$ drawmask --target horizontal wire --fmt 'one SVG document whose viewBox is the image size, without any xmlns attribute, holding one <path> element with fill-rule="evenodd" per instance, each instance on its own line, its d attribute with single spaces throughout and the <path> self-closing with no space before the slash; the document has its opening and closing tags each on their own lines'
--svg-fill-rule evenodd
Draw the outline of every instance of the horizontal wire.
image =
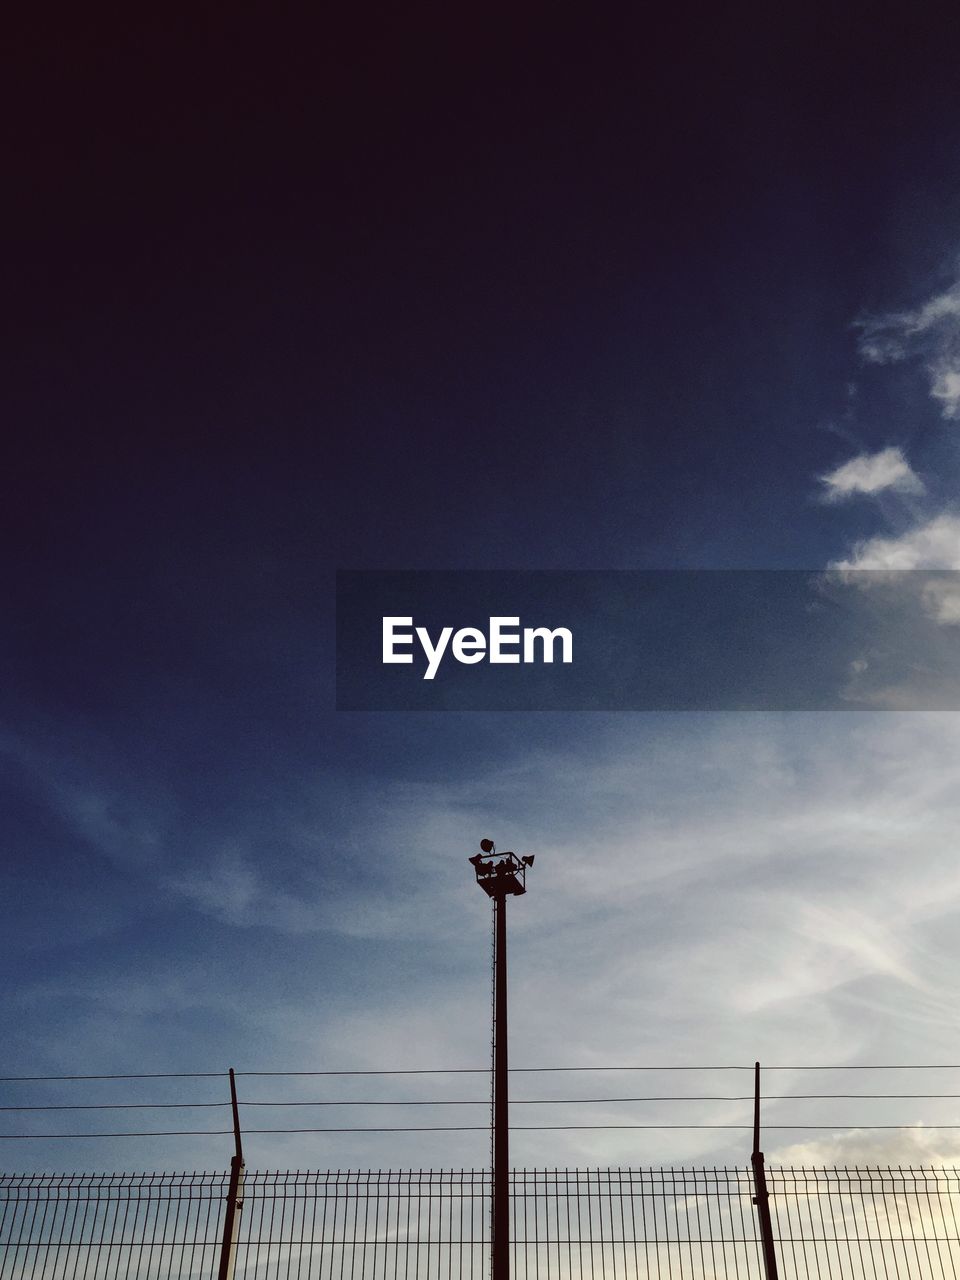
<svg viewBox="0 0 960 1280">
<path fill-rule="evenodd" d="M 325 1100 L 239 1100 L 240 1107 L 295 1107 L 368 1106 L 372 1107 L 405 1106 L 489 1106 L 489 1098 L 480 1099 L 390 1100 L 343 1099 Z M 704 1101 L 739 1102 L 754 1101 L 754 1094 L 744 1095 L 660 1095 L 590 1098 L 511 1099 L 510 1106 L 535 1105 L 572 1105 Z M 0 1112 L 88 1111 L 126 1109 L 158 1109 L 225 1108 L 231 1105 L 228 1100 L 197 1102 L 62 1104 L 0 1105 Z M 868 1093 L 818 1093 L 814 1094 L 762 1094 L 761 1099 L 766 1101 L 785 1100 L 852 1100 L 856 1099 L 879 1100 L 954 1100 L 960 1098 L 960 1094 Z"/>
<path fill-rule="evenodd" d="M 160 1079 L 224 1078 L 228 1072 L 221 1071 L 217 1072 L 185 1072 L 94 1074 L 80 1074 L 49 1076 L 0 1076 L 0 1082 L 44 1082 L 90 1080 Z"/>
<path fill-rule="evenodd" d="M 99 1110 L 138 1109 L 175 1109 L 198 1108 L 229 1108 L 232 1103 L 228 1100 L 211 1102 L 143 1103 L 77 1104 L 13 1105 L 0 1105 L 0 1112 L 94 1111 Z M 242 1104 L 246 1105 L 260 1105 L 258 1104 Z"/>
<path fill-rule="evenodd" d="M 571 1105 L 710 1101 L 729 1102 L 754 1102 L 754 1094 L 742 1095 L 651 1095 L 612 1097 L 511 1099 L 510 1106 L 533 1105 Z M 481 1105 L 489 1106 L 489 1098 L 450 1100 L 322 1100 L 316 1101 L 288 1100 L 274 1101 L 241 1099 L 238 1104 L 243 1107 L 326 1106 L 457 1106 Z M 761 1094 L 762 1101 L 797 1100 L 850 1100 L 855 1099 L 878 1100 L 960 1100 L 960 1093 L 934 1094 L 890 1093 L 815 1093 L 811 1094 Z M 32 1108 L 0 1107 L 0 1110 L 43 1109 L 48 1108 Z M 228 1103 L 193 1105 L 230 1105 Z"/>
<path fill-rule="evenodd" d="M 381 1069 L 288 1071 L 236 1071 L 235 1076 L 258 1077 L 384 1076 L 403 1075 L 476 1074 L 489 1075 L 489 1067 L 469 1068 Z M 511 1074 L 528 1073 L 615 1071 L 754 1071 L 754 1065 L 686 1065 L 662 1065 L 513 1067 L 509 1069 Z M 12 1076 L 0 1076 L 0 1082 L 46 1082 L 90 1080 L 224 1078 L 228 1072 L 173 1072 Z M 852 1064 L 762 1065 L 763 1071 L 929 1070 L 960 1070 L 960 1064 L 938 1063 Z"/>
<path fill-rule="evenodd" d="M 489 1132 L 489 1125 L 456 1126 L 340 1127 L 326 1128 L 263 1128 L 243 1129 L 244 1136 L 251 1134 L 381 1133 L 438 1132 Z M 521 1125 L 511 1126 L 511 1131 L 588 1130 L 725 1130 L 750 1131 L 754 1126 L 745 1124 L 607 1124 Z M 234 1134 L 232 1129 L 219 1130 L 139 1131 L 43 1134 L 0 1133 L 0 1140 L 36 1140 L 173 1136 L 224 1136 Z M 893 1124 L 883 1125 L 853 1125 L 849 1124 L 794 1125 L 782 1124 L 764 1125 L 764 1131 L 823 1131 L 852 1130 L 858 1131 L 959 1130 L 960 1125 Z"/>
</svg>

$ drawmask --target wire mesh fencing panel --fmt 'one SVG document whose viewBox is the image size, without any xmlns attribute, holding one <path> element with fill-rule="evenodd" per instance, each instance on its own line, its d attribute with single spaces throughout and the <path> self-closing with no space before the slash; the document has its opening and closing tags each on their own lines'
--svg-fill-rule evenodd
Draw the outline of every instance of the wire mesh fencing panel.
<svg viewBox="0 0 960 1280">
<path fill-rule="evenodd" d="M 856 1280 L 899 1280 L 904 1277 L 938 1280 L 957 1280 L 960 1262 L 960 1171 L 952 1168 L 866 1168 L 774 1169 L 767 1171 L 774 1236 L 782 1277 L 851 1277 Z"/>
<path fill-rule="evenodd" d="M 512 1194 L 513 1275 L 524 1280 L 580 1280 L 706 1280 L 711 1277 L 753 1277 L 762 1280 L 763 1269 L 752 1199 L 752 1176 L 748 1170 L 670 1169 L 623 1170 L 588 1169 L 559 1171 L 514 1171 Z"/>
<path fill-rule="evenodd" d="M 0 1176 L 0 1275 L 5 1280 L 119 1280 L 130 1277 L 217 1276 L 219 1245 L 229 1174 L 181 1174 Z"/>
<path fill-rule="evenodd" d="M 244 1179 L 234 1273 L 238 1280 L 483 1280 L 489 1276 L 490 1174 L 476 1171 L 249 1172 Z M 519 1280 L 762 1280 L 763 1269 L 750 1169 L 515 1170 L 512 1175 L 512 1273 Z M 229 1176 L 220 1174 L 46 1175 L 0 1177 L 0 1276 L 5 1280 L 182 1280 L 217 1276 Z M 960 1174 L 951 1169 L 767 1169 L 781 1280 L 957 1280 L 960 1267 Z"/>
<path fill-rule="evenodd" d="M 298 1280 L 375 1280 L 483 1280 L 488 1275 L 490 1175 L 473 1171 L 415 1171 L 260 1174 L 247 1177 L 236 1259 L 237 1277 L 294 1277 Z"/>
</svg>

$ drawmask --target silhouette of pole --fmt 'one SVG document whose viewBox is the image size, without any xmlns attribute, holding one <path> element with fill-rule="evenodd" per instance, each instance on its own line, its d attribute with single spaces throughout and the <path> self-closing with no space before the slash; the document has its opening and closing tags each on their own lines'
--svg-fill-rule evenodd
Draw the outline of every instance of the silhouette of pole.
<svg viewBox="0 0 960 1280">
<path fill-rule="evenodd" d="M 509 1250 L 510 1244 L 508 1052 L 506 894 L 502 891 L 494 895 L 495 943 L 494 1083 L 494 1158 L 493 1163 L 492 1280 L 510 1280 Z"/>
<path fill-rule="evenodd" d="M 493 1104 L 493 1185 L 491 1235 L 492 1280 L 510 1280 L 510 1203 L 508 1059 L 506 900 L 507 894 L 520 895 L 525 893 L 526 870 L 533 865 L 534 855 L 519 857 L 511 851 L 498 856 L 492 840 L 484 839 L 480 843 L 481 852 L 468 859 L 475 869 L 477 882 L 494 902 Z"/>
<path fill-rule="evenodd" d="M 244 1165 L 234 1068 L 229 1068 L 229 1076 L 235 1144 L 235 1153 L 232 1158 L 218 1273 L 218 1280 L 233 1280 L 239 1219 L 242 1204 Z"/>
<path fill-rule="evenodd" d="M 766 1183 L 763 1153 L 760 1148 L 760 1062 L 755 1062 L 754 1126 L 752 1160 L 755 1194 L 753 1201 L 757 1207 L 762 1245 L 765 1280 L 778 1280 L 778 1271 L 769 1204 L 769 1194 Z"/>
</svg>

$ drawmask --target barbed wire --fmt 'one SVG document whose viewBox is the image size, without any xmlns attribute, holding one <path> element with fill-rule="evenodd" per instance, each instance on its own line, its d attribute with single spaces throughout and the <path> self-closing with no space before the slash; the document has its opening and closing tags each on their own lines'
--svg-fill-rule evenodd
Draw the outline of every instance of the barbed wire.
<svg viewBox="0 0 960 1280">
<path fill-rule="evenodd" d="M 488 1098 L 469 1099 L 403 1099 L 381 1100 L 360 1099 L 282 1100 L 239 1099 L 240 1107 L 322 1107 L 345 1106 L 390 1107 L 455 1106 L 489 1106 Z M 753 1102 L 754 1095 L 654 1095 L 590 1098 L 553 1098 L 511 1099 L 510 1106 L 539 1105 L 579 1105 L 681 1102 Z M 146 1109 L 230 1108 L 230 1100 L 214 1101 L 30 1104 L 0 1105 L 0 1112 L 92 1111 L 103 1110 Z M 838 1100 L 960 1100 L 960 1093 L 844 1093 L 776 1094 L 761 1093 L 761 1101 Z"/>
<path fill-rule="evenodd" d="M 690 1103 L 752 1103 L 754 1094 L 726 1094 L 706 1093 L 511 1099 L 511 1108 L 529 1106 L 607 1106 Z M 488 1106 L 489 1098 L 368 1099 L 346 1098 L 313 1099 L 241 1099 L 240 1108 L 338 1107 L 401 1108 Z M 32 1113 L 213 1109 L 230 1107 L 229 1099 L 215 1100 L 156 1101 L 138 1102 L 11 1103 L 0 1105 L 0 1113 Z M 489 1068 L 432 1068 L 236 1071 L 237 1078 L 390 1077 L 489 1074 Z M 512 1131 L 633 1130 L 750 1130 L 750 1123 L 617 1122 L 613 1123 L 511 1124 Z M 280 1127 L 243 1128 L 249 1134 L 291 1134 L 481 1132 L 489 1125 L 404 1125 Z M 754 1071 L 754 1065 L 635 1064 L 630 1066 L 598 1065 L 586 1066 L 512 1067 L 511 1074 L 607 1072 L 707 1072 Z M 221 1072 L 151 1072 L 0 1077 L 0 1083 L 17 1084 L 98 1081 L 224 1079 L 227 1073 Z M 833 1100 L 916 1101 L 958 1100 L 958 1092 L 854 1092 L 761 1093 L 761 1099 L 768 1102 Z M 54 1140 L 210 1136 L 230 1136 L 232 1128 L 64 1133 L 0 1133 L 0 1140 Z M 853 1124 L 847 1121 L 840 1124 L 765 1123 L 764 1131 L 947 1131 L 960 1130 L 960 1124 Z M 940 1063 L 765 1065 L 764 1072 L 960 1070 L 960 1064 Z"/>
<path fill-rule="evenodd" d="M 261 1128 L 244 1129 L 244 1134 L 401 1133 L 442 1132 L 488 1132 L 489 1125 L 459 1126 L 391 1126 L 357 1127 Z M 0 1140 L 58 1140 L 182 1136 L 232 1136 L 233 1129 L 215 1130 L 131 1131 L 74 1133 L 0 1133 Z M 751 1123 L 732 1124 L 651 1124 L 611 1124 L 511 1125 L 511 1131 L 630 1130 L 733 1130 L 749 1133 L 753 1127 Z M 925 1132 L 935 1131 L 960 1130 L 960 1124 L 932 1125 L 914 1123 L 879 1125 L 820 1124 L 765 1124 L 764 1131 L 801 1131 L 856 1132 L 921 1130 Z"/>
<path fill-rule="evenodd" d="M 345 1077 L 413 1075 L 474 1074 L 489 1075 L 490 1067 L 458 1067 L 454 1068 L 418 1068 L 311 1070 L 235 1070 L 236 1077 Z M 628 1072 L 755 1071 L 752 1064 L 673 1064 L 595 1065 L 511 1067 L 509 1074 L 623 1071 Z M 0 1076 L 0 1083 L 31 1082 L 63 1082 L 85 1080 L 178 1079 L 223 1078 L 227 1073 L 223 1070 L 195 1072 L 141 1072 L 131 1073 Z M 763 1072 L 778 1071 L 960 1070 L 960 1064 L 942 1063 L 848 1063 L 844 1064 L 763 1064 Z"/>
</svg>

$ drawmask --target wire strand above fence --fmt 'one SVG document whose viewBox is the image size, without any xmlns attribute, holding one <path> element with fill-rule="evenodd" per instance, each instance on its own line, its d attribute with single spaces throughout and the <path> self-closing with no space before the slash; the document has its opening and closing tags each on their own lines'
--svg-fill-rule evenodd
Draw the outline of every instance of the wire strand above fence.
<svg viewBox="0 0 960 1280">
<path fill-rule="evenodd" d="M 237 1070 L 236 1077 L 338 1077 L 415 1075 L 490 1074 L 488 1067 L 291 1070 Z M 594 1065 L 511 1067 L 510 1074 L 593 1072 L 619 1071 L 626 1072 L 754 1071 L 754 1064 L 650 1064 L 616 1065 Z M 0 1076 L 0 1083 L 33 1082 L 62 1082 L 92 1080 L 173 1079 L 197 1079 L 224 1078 L 227 1073 L 223 1070 L 192 1072 L 150 1072 L 95 1074 L 78 1073 L 59 1075 L 18 1075 Z M 837 1064 L 764 1065 L 764 1071 L 871 1071 L 960 1070 L 960 1064 L 940 1063 L 841 1063 Z"/>
</svg>

